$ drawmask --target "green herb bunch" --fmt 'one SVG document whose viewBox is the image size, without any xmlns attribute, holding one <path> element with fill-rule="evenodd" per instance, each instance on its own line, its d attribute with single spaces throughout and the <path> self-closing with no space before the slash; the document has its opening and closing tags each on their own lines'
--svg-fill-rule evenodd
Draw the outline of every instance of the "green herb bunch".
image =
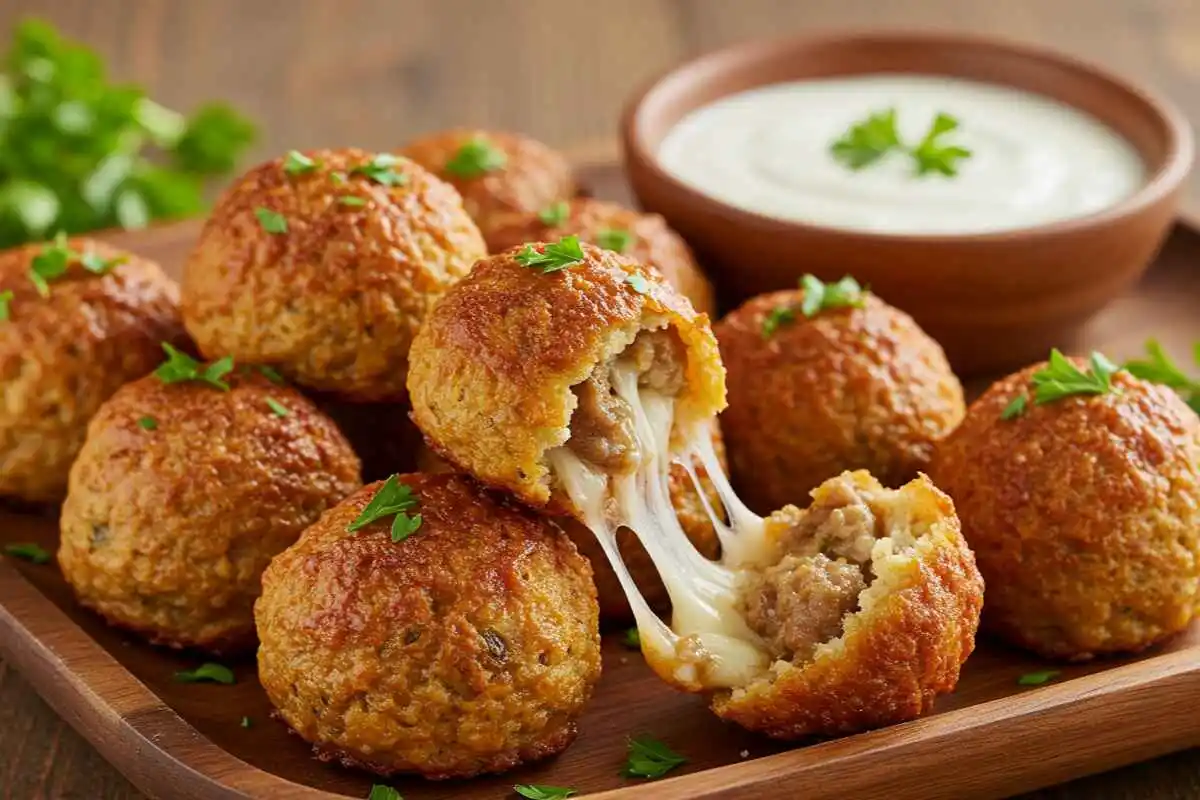
<svg viewBox="0 0 1200 800">
<path fill-rule="evenodd" d="M 30 18 L 16 26 L 10 48 L 0 61 L 0 248 L 38 240 L 60 230 L 73 234 L 111 227 L 138 228 L 153 220 L 189 216 L 204 209 L 204 180 L 230 172 L 255 135 L 254 126 L 225 104 L 207 104 L 187 118 L 150 100 L 139 86 L 110 83 L 102 59 L 91 49 L 61 37 L 51 24 Z"/>
</svg>

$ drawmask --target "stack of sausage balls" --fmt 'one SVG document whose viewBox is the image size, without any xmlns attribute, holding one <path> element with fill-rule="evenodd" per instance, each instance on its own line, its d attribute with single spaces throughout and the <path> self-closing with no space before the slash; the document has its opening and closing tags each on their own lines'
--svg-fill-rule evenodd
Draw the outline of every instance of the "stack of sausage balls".
<svg viewBox="0 0 1200 800">
<path fill-rule="evenodd" d="M 714 291 L 684 242 L 657 217 L 580 195 L 565 157 L 522 135 L 457 129 L 416 141 L 394 154 L 347 149 L 289 153 L 246 172 L 218 201 L 184 267 L 180 287 L 148 260 L 87 239 L 61 239 L 0 254 L 0 498 L 21 504 L 62 503 L 58 563 L 82 605 L 158 645 L 223 654 L 257 651 L 260 679 L 282 720 L 325 758 L 373 771 L 448 778 L 500 771 L 563 751 L 600 674 L 600 621 L 628 623 L 630 605 L 592 534 L 575 519 L 549 516 L 455 471 L 427 449 L 409 416 L 409 348 L 437 303 L 491 252 L 495 270 L 527 243 L 568 238 L 621 254 L 620 263 L 663 281 L 705 331 L 718 312 Z M 968 409 L 944 353 L 908 316 L 847 280 L 827 284 L 810 277 L 799 287 L 752 299 L 712 326 L 728 378 L 728 406 L 711 430 L 715 452 L 747 505 L 765 516 L 851 470 L 866 470 L 888 488 L 927 474 L 952 499 L 937 506 L 956 538 L 959 522 L 988 586 L 984 623 L 999 636 L 1050 658 L 1075 659 L 1143 649 L 1181 631 L 1200 610 L 1200 421 L 1171 391 L 1117 372 L 1108 391 L 1036 403 L 1037 366 L 999 382 Z M 705 507 L 721 508 L 717 493 L 700 466 L 678 464 L 671 475 L 670 500 L 696 549 L 711 559 L 720 547 Z M 632 576 L 653 607 L 669 604 L 653 565 L 632 535 L 620 545 Z M 888 722 L 927 711 L 934 694 L 917 685 Z M 974 625 L 965 623 L 957 635 L 946 691 L 973 645 Z M 873 680 L 868 653 L 849 647 L 839 673 Z M 850 595 L 824 632 L 837 637 L 856 600 Z M 978 607 L 978 582 L 965 581 L 965 605 Z M 868 558 L 841 570 L 862 584 Z M 1032 398 L 1020 415 L 1008 410 L 1025 393 Z M 872 717 L 829 733 L 881 723 Z"/>
</svg>

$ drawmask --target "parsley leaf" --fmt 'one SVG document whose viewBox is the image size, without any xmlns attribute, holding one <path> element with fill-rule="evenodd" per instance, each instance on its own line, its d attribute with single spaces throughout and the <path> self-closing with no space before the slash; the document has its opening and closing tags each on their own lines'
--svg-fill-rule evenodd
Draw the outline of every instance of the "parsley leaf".
<svg viewBox="0 0 1200 800">
<path fill-rule="evenodd" d="M 288 408 L 272 397 L 266 397 L 266 403 L 272 412 L 279 417 L 286 417 L 289 413 Z"/>
<path fill-rule="evenodd" d="M 685 763 L 687 759 L 673 751 L 662 742 L 644 736 L 631 739 L 628 744 L 628 761 L 623 773 L 626 777 L 655 778 L 661 777 L 671 770 Z"/>
<path fill-rule="evenodd" d="M 254 212 L 259 222 L 261 228 L 266 232 L 272 234 L 282 234 L 288 232 L 288 222 L 285 216 L 268 208 L 260 206 L 255 208 Z"/>
<path fill-rule="evenodd" d="M 764 318 L 762 326 L 762 335 L 764 339 L 769 338 L 781 327 L 794 321 L 795 319 L 795 309 L 790 306 L 777 306 L 770 310 Z"/>
<path fill-rule="evenodd" d="M 268 365 L 257 365 L 256 369 L 271 382 L 277 385 L 285 385 L 286 381 L 283 377 L 275 368 Z"/>
<path fill-rule="evenodd" d="M 66 231 L 59 231 L 53 242 L 46 244 L 30 261 L 30 279 L 42 296 L 47 297 L 50 293 L 49 282 L 61 277 L 68 271 L 71 261 L 76 256 L 69 246 Z"/>
<path fill-rule="evenodd" d="M 1028 399 L 1024 393 L 1015 397 L 1003 410 L 1000 416 L 1002 420 L 1007 421 L 1014 419 L 1024 414 L 1027 409 Z"/>
<path fill-rule="evenodd" d="M 810 274 L 802 277 L 800 284 L 805 293 L 801 303 L 801 312 L 810 319 L 822 310 L 852 307 L 861 308 L 865 302 L 862 289 L 855 279 L 849 276 L 844 277 L 836 283 L 827 284 Z"/>
<path fill-rule="evenodd" d="M 51 558 L 51 554 L 43 548 L 36 544 L 32 543 L 15 543 L 4 546 L 4 553 L 8 556 L 29 561 L 35 564 L 42 565 L 50 562 Z"/>
<path fill-rule="evenodd" d="M 176 672 L 175 681 L 183 683 L 212 682 L 227 685 L 232 685 L 236 683 L 235 676 L 229 668 L 212 662 L 203 664 L 194 670 Z"/>
<path fill-rule="evenodd" d="M 366 199 L 357 196 L 349 195 L 341 196 L 336 199 L 340 205 L 350 207 L 362 207 L 366 205 Z"/>
<path fill-rule="evenodd" d="M 832 144 L 830 149 L 834 158 L 852 170 L 859 170 L 879 160 L 890 151 L 902 149 L 896 125 L 896 112 L 894 107 L 886 110 L 872 113 L 865 119 L 852 125 L 850 129 Z"/>
<path fill-rule="evenodd" d="M 507 155 L 482 137 L 476 137 L 463 144 L 445 164 L 443 169 L 449 174 L 466 179 L 473 179 L 492 171 L 503 169 L 507 163 Z"/>
<path fill-rule="evenodd" d="M 153 374 L 166 384 L 194 381 L 205 383 L 223 391 L 228 391 L 230 386 L 222 380 L 232 370 L 234 365 L 232 357 L 227 356 L 209 364 L 205 365 L 173 347 L 170 343 L 163 342 L 162 346 L 167 355 L 167 360 L 156 369 Z"/>
<path fill-rule="evenodd" d="M 1176 390 L 1191 408 L 1200 414 L 1200 379 L 1192 379 L 1173 362 L 1158 341 L 1151 339 L 1146 342 L 1147 358 L 1128 361 L 1122 367 L 1130 373 L 1140 379 L 1163 385 Z M 1200 340 L 1193 345 L 1193 357 L 1196 364 L 1200 368 Z"/>
<path fill-rule="evenodd" d="M 551 227 L 556 227 L 561 225 L 569 219 L 570 213 L 570 205 L 565 201 L 559 201 L 538 212 L 538 219 L 544 224 Z"/>
<path fill-rule="evenodd" d="M 289 175 L 301 175 L 315 170 L 319 166 L 318 162 L 295 150 L 290 150 L 285 157 L 283 167 L 285 172 Z"/>
<path fill-rule="evenodd" d="M 1017 684 L 1023 686 L 1033 686 L 1045 684 L 1062 673 L 1058 670 L 1043 670 L 1024 674 L 1018 677 Z"/>
<path fill-rule="evenodd" d="M 637 274 L 631 274 L 626 277 L 625 282 L 631 286 L 638 294 L 647 295 L 651 292 L 649 283 L 643 275 Z"/>
<path fill-rule="evenodd" d="M 623 229 L 605 229 L 597 232 L 596 237 L 596 244 L 601 247 L 619 253 L 624 253 L 633 241 L 634 235 L 629 230 Z"/>
<path fill-rule="evenodd" d="M 251 717 L 247 716 L 243 716 L 240 722 L 240 726 L 244 729 L 248 729 L 252 727 L 253 721 Z"/>
<path fill-rule="evenodd" d="M 357 166 L 350 171 L 350 175 L 361 175 L 374 182 L 384 186 L 401 186 L 406 184 L 408 179 L 404 173 L 395 171 L 394 167 L 400 163 L 399 157 L 388 153 L 381 153 L 375 155 L 370 161 L 365 164 Z"/>
<path fill-rule="evenodd" d="M 515 793 L 529 800 L 560 800 L 576 795 L 576 790 L 572 788 L 560 787 L 545 785 L 518 785 L 513 786 Z"/>
<path fill-rule="evenodd" d="M 957 175 L 959 161 L 972 155 L 971 150 L 955 145 L 946 145 L 938 142 L 944 135 L 957 129 L 959 125 L 957 118 L 945 113 L 938 113 L 920 143 L 909 151 L 916 163 L 917 176 L 921 176 L 935 172 L 950 177 Z"/>
<path fill-rule="evenodd" d="M 1046 366 L 1031 375 L 1033 405 L 1043 405 L 1076 395 L 1099 395 L 1120 392 L 1111 384 L 1112 375 L 1121 370 L 1100 352 L 1093 351 L 1089 359 L 1090 369 L 1086 371 L 1080 369 L 1057 349 L 1053 349 Z M 1001 413 L 1001 419 L 1007 421 L 1017 418 L 1027 411 L 1030 399 L 1023 394 L 1011 400 Z"/>
<path fill-rule="evenodd" d="M 635 626 L 624 631 L 621 642 L 626 648 L 637 650 L 641 649 L 640 634 L 638 628 Z"/>
<path fill-rule="evenodd" d="M 347 528 L 347 532 L 353 533 L 374 522 L 390 516 L 395 516 L 391 529 L 391 535 L 394 542 L 403 541 L 419 529 L 423 521 L 420 514 L 409 516 L 406 512 L 418 508 L 418 499 L 410 486 L 399 482 L 398 475 L 393 474 L 382 485 L 357 517 Z"/>
<path fill-rule="evenodd" d="M 154 417 L 148 415 L 140 418 L 137 421 L 138 426 L 142 429 L 148 431 L 157 430 L 158 424 Z"/>
<path fill-rule="evenodd" d="M 10 305 L 14 295 L 13 290 L 0 291 L 0 321 L 6 321 L 10 319 Z"/>
<path fill-rule="evenodd" d="M 545 244 L 540 251 L 531 244 L 526 244 L 523 250 L 516 255 L 517 262 L 523 266 L 539 270 L 543 275 L 563 270 L 583 261 L 585 257 L 577 236 L 569 235 L 561 238 L 558 242 Z"/>
<path fill-rule="evenodd" d="M 398 791 L 390 787 L 376 784 L 372 786 L 369 794 L 366 800 L 404 800 Z"/>
</svg>

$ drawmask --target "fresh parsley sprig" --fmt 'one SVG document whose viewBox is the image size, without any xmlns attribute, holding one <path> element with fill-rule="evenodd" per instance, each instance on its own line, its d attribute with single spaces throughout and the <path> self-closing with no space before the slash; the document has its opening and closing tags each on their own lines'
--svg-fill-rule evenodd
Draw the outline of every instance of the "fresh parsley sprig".
<svg viewBox="0 0 1200 800">
<path fill-rule="evenodd" d="M 676 753 L 663 743 L 650 737 L 642 736 L 628 740 L 628 761 L 623 773 L 626 777 L 651 778 L 658 778 L 670 771 L 687 762 L 686 758 Z"/>
<path fill-rule="evenodd" d="M 856 171 L 875 163 L 890 153 L 899 152 L 908 155 L 913 161 L 917 177 L 933 173 L 949 177 L 957 176 L 959 162 L 973 155 L 969 149 L 945 141 L 945 136 L 961 127 L 958 119 L 945 112 L 937 113 L 923 137 L 916 145 L 907 145 L 900 137 L 896 123 L 896 109 L 891 108 L 873 112 L 864 119 L 855 123 L 829 146 L 833 157 L 848 168 Z"/>
<path fill-rule="evenodd" d="M 394 515 L 391 531 L 392 542 L 400 542 L 406 539 L 419 529 L 423 521 L 421 514 L 410 515 L 406 512 L 419 508 L 419 501 L 411 487 L 398 481 L 398 475 L 394 474 L 387 479 L 353 522 L 346 528 L 347 532 L 355 532 L 376 521 Z"/>
<path fill-rule="evenodd" d="M 234 366 L 233 358 L 228 356 L 206 365 L 178 350 L 166 341 L 161 345 L 167 356 L 167 360 L 154 371 L 154 375 L 165 384 L 181 383 L 191 381 L 200 382 L 223 391 L 229 391 L 229 384 L 221 380 L 232 371 Z"/>
<path fill-rule="evenodd" d="M 835 283 L 826 283 L 811 274 L 805 274 L 798 283 L 804 292 L 799 305 L 789 304 L 777 306 L 769 310 L 763 320 L 761 331 L 763 338 L 770 338 L 782 327 L 795 321 L 798 312 L 807 318 L 812 318 L 822 311 L 843 308 L 861 308 L 866 301 L 865 292 L 856 280 L 850 276 L 845 276 Z"/>
<path fill-rule="evenodd" d="M 123 256 L 106 259 L 91 250 L 81 252 L 70 247 L 66 231 L 59 231 L 52 242 L 46 243 L 30 261 L 29 279 L 44 298 L 50 295 L 50 283 L 66 275 L 73 263 L 78 263 L 91 274 L 102 275 L 127 261 L 127 257 Z"/>
<path fill-rule="evenodd" d="M 1137 378 L 1170 387 L 1179 393 L 1186 403 L 1200 415 L 1200 379 L 1194 379 L 1189 376 L 1172 360 L 1158 341 L 1152 339 L 1147 341 L 1145 346 L 1147 358 L 1127 361 L 1122 367 Z M 1200 367 L 1200 340 L 1193 344 L 1193 359 L 1197 367 Z"/>
<path fill-rule="evenodd" d="M 399 157 L 389 153 L 381 153 L 373 156 L 371 160 L 350 170 L 350 176 L 362 176 L 373 182 L 385 186 L 402 186 L 406 184 L 408 179 L 407 175 L 394 169 L 402 162 Z"/>
<path fill-rule="evenodd" d="M 1053 349 L 1045 367 L 1033 373 L 1030 380 L 1032 391 L 1031 395 L 1024 393 L 1016 397 L 1002 410 L 1001 420 L 1011 420 L 1023 415 L 1031 402 L 1035 405 L 1044 405 L 1075 395 L 1100 395 L 1119 392 L 1112 384 L 1112 376 L 1121 369 L 1098 351 L 1093 351 L 1089 358 L 1090 370 L 1082 370 L 1058 350 Z"/>
<path fill-rule="evenodd" d="M 507 155 L 485 138 L 475 137 L 463 144 L 445 164 L 444 169 L 447 173 L 463 179 L 474 179 L 493 171 L 503 169 L 507 163 Z"/>
<path fill-rule="evenodd" d="M 585 257 L 577 235 L 569 235 L 561 238 L 558 242 L 545 244 L 539 251 L 533 244 L 527 244 L 515 257 L 518 263 L 526 267 L 537 270 L 543 274 L 548 274 L 566 269 L 583 261 Z"/>
<path fill-rule="evenodd" d="M 576 795 L 576 790 L 572 788 L 543 785 L 523 785 L 519 784 L 513 786 L 513 790 L 518 795 L 529 800 L 562 800 Z"/>
</svg>

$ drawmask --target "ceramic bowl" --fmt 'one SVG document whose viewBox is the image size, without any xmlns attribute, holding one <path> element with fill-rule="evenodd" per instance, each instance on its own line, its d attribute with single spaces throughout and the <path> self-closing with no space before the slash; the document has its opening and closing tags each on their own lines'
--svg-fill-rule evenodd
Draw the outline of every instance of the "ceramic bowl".
<svg viewBox="0 0 1200 800">
<path fill-rule="evenodd" d="M 1093 314 L 1139 279 L 1171 229 L 1193 156 L 1192 133 L 1183 115 L 1167 101 L 1093 65 L 1021 45 L 959 35 L 886 32 L 752 42 L 702 56 L 665 73 L 632 100 L 622 118 L 623 155 L 630 183 L 642 207 L 661 214 L 690 242 L 713 273 L 727 307 L 753 295 L 794 285 L 805 272 L 833 281 L 849 273 L 886 300 L 912 314 L 919 324 L 942 344 L 959 374 L 976 375 L 1017 367 L 1044 358 L 1051 346 L 1070 347 L 1073 333 Z M 1006 85 L 1053 98 L 1092 114 L 1123 136 L 1139 151 L 1147 167 L 1148 180 L 1135 195 L 1096 214 L 1017 230 L 961 235 L 903 235 L 853 231 L 782 220 L 738 209 L 686 185 L 662 169 L 654 157 L 665 134 L 687 113 L 727 95 L 763 85 L 821 77 L 886 72 L 940 74 Z"/>
</svg>

